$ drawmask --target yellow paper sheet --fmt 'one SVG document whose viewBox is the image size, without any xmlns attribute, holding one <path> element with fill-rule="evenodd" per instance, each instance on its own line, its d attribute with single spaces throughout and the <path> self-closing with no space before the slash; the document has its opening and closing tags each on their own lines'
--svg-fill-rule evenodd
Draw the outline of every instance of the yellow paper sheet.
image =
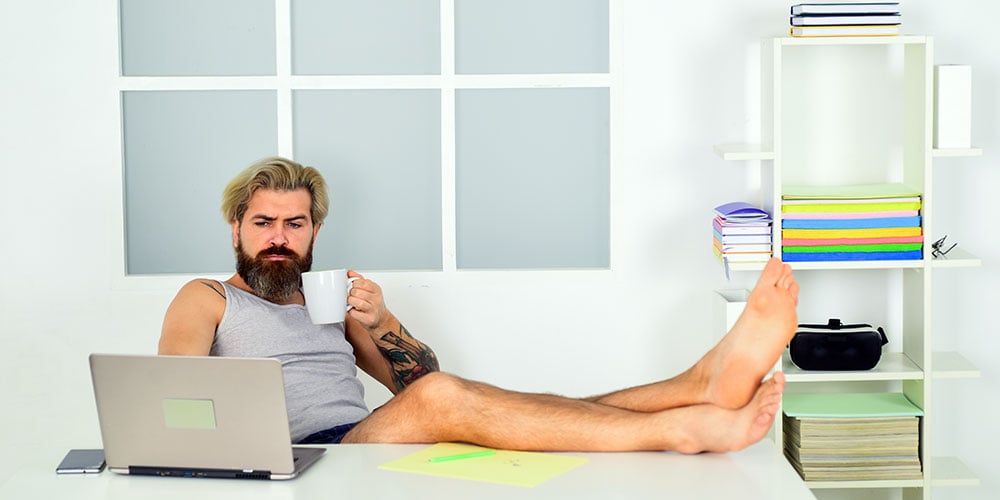
<svg viewBox="0 0 1000 500">
<path fill-rule="evenodd" d="M 409 472 L 513 485 L 532 487 L 587 462 L 587 458 L 568 455 L 500 450 L 490 456 L 434 463 L 428 462 L 430 458 L 473 452 L 487 449 L 477 446 L 454 443 L 439 443 L 394 461 L 378 466 L 382 469 Z"/>
</svg>

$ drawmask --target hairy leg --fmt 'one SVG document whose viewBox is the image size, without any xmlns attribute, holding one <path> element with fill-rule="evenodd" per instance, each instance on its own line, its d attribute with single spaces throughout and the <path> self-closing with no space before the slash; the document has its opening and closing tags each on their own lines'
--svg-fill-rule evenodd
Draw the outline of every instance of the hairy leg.
<svg viewBox="0 0 1000 500">
<path fill-rule="evenodd" d="M 775 364 L 794 333 L 797 324 L 796 307 L 799 288 L 789 267 L 773 257 L 767 264 L 749 297 L 743 313 L 723 339 L 691 368 L 674 378 L 607 394 L 588 399 L 594 402 L 631 410 L 652 412 L 666 409 L 707 403 L 730 409 L 742 408 L 751 400 L 765 375 Z"/>
<path fill-rule="evenodd" d="M 436 372 L 421 378 L 359 424 L 345 436 L 344 443 L 375 442 L 410 443 L 465 442 L 505 449 L 561 451 L 605 451 L 672 450 L 688 453 L 707 451 L 729 451 L 741 449 L 761 439 L 773 421 L 784 385 L 781 374 L 759 387 L 750 403 L 739 410 L 729 410 L 706 404 L 655 412 L 637 412 L 591 402 L 550 395 L 518 393 Z"/>
</svg>

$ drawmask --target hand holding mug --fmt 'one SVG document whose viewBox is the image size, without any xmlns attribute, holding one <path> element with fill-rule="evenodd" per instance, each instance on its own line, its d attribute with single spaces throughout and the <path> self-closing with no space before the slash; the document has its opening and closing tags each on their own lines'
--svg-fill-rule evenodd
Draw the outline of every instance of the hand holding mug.
<svg viewBox="0 0 1000 500">
<path fill-rule="evenodd" d="M 354 307 L 350 312 L 350 318 L 355 320 L 368 330 L 374 330 L 384 326 L 384 322 L 389 321 L 391 316 L 386 307 L 381 287 L 373 281 L 366 279 L 360 274 L 354 271 L 348 271 L 349 279 L 355 280 L 348 296 L 348 303 Z"/>
</svg>

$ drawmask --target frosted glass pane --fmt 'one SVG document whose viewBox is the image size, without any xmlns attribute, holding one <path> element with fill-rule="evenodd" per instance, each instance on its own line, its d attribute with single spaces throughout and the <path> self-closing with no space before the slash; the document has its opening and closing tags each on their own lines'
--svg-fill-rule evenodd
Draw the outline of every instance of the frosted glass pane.
<svg viewBox="0 0 1000 500">
<path fill-rule="evenodd" d="M 162 92 L 123 92 L 124 158 L 127 274 L 186 273 L 221 273 L 235 270 L 235 265 L 230 228 L 220 213 L 222 191 L 231 178 L 248 165 L 277 151 L 276 96 L 273 91 L 166 91 Z"/>
<path fill-rule="evenodd" d="M 314 256 L 314 269 L 347 267 L 362 270 L 438 270 L 442 268 L 441 245 L 441 93 L 437 90 L 310 90 L 294 92 L 293 101 L 293 124 L 296 159 L 322 171 L 330 186 L 331 212 L 317 240 Z"/>
<path fill-rule="evenodd" d="M 609 69 L 609 9 L 607 0 L 455 0 L 456 73 L 466 74 L 561 73 L 606 73 Z"/>
<path fill-rule="evenodd" d="M 438 74 L 440 70 L 440 8 L 438 0 L 392 0 L 370 1 L 338 0 L 292 0 L 293 73 L 311 75 Z"/>
<path fill-rule="evenodd" d="M 129 76 L 154 76 L 275 75 L 275 8 L 272 0 L 120 0 L 122 74 Z"/>
<path fill-rule="evenodd" d="M 609 266 L 610 188 L 609 91 L 603 88 L 565 89 L 461 90 L 457 93 L 457 156 L 456 160 L 457 262 L 459 268 L 605 268 Z"/>
</svg>

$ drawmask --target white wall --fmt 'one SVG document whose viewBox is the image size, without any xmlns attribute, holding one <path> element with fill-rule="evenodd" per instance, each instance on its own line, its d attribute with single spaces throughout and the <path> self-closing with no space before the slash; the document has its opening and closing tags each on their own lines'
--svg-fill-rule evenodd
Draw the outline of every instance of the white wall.
<svg viewBox="0 0 1000 500">
<path fill-rule="evenodd" d="M 588 395 L 671 375 L 691 364 L 718 337 L 711 314 L 712 289 L 751 286 L 754 276 L 744 272 L 728 283 L 708 247 L 707 224 L 713 205 L 734 199 L 755 200 L 759 180 L 755 170 L 739 162 L 723 162 L 712 154 L 712 144 L 752 140 L 757 127 L 757 40 L 782 34 L 787 25 L 787 3 L 770 0 L 726 0 L 693 3 L 629 0 L 625 7 L 624 143 L 614 173 L 612 271 L 372 274 L 384 287 L 389 305 L 413 332 L 435 348 L 446 370 L 516 389 Z M 121 279 L 120 247 L 121 187 L 115 82 L 117 72 L 115 2 L 94 0 L 20 2 L 0 0 L 0 228 L 0 349 L 4 350 L 0 367 L 0 482 L 16 471 L 25 456 L 56 462 L 68 447 L 100 446 L 86 357 L 91 352 L 154 352 L 163 312 L 185 276 L 138 282 Z M 935 61 L 973 65 L 974 143 L 985 150 L 983 157 L 940 161 L 935 178 L 939 211 L 935 226 L 983 259 L 983 268 L 935 274 L 935 349 L 961 351 L 982 369 L 981 379 L 935 382 L 936 401 L 953 407 L 932 423 L 937 452 L 960 455 L 982 478 L 983 486 L 935 491 L 936 498 L 988 498 L 1000 485 L 1000 468 L 990 453 L 1000 445 L 991 424 L 998 413 L 999 342 L 992 310 L 1000 296 L 992 284 L 1000 282 L 1000 240 L 980 230 L 988 204 L 1000 193 L 998 173 L 1000 102 L 1000 39 L 991 35 L 1000 6 L 992 2 L 909 0 L 902 3 L 905 32 L 935 35 Z M 814 280 L 803 273 L 804 295 Z M 384 400 L 385 392 L 375 391 L 371 401 Z"/>
</svg>

